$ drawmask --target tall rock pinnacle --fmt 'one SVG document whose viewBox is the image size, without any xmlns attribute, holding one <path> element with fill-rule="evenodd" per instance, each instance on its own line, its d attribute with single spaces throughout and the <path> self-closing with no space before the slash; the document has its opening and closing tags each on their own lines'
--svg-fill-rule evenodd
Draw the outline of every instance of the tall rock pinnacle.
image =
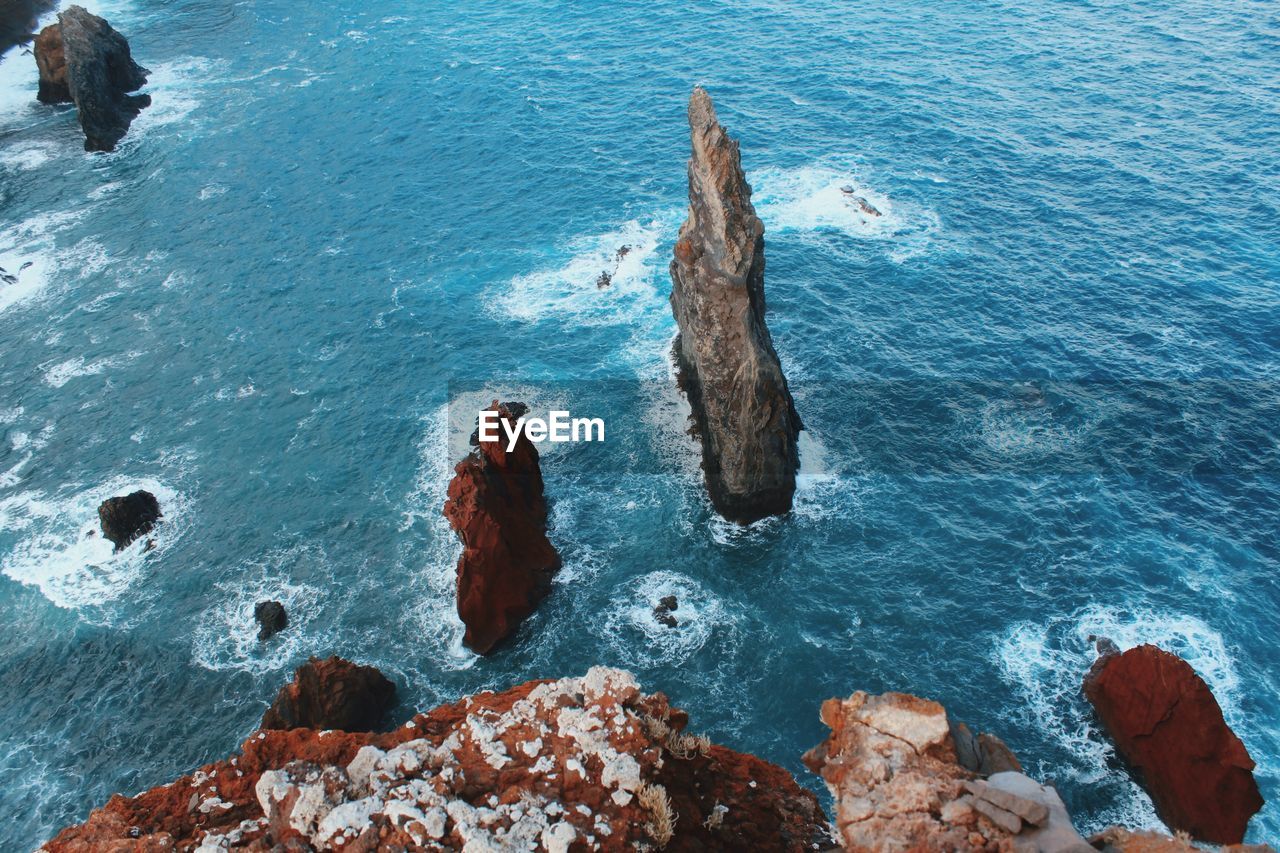
<svg viewBox="0 0 1280 853">
<path fill-rule="evenodd" d="M 741 168 L 738 144 L 719 124 L 711 98 L 702 88 L 695 88 L 687 110 L 692 133 L 692 154 L 688 167 L 690 214 L 681 228 L 670 270 L 673 282 L 671 304 L 679 329 L 675 350 L 679 381 L 688 398 L 702 444 L 705 479 L 713 505 L 724 518 L 743 524 L 790 511 L 798 465 L 797 435 L 802 426 L 765 322 L 764 269 L 764 228 L 750 201 L 751 190 Z"/>
</svg>

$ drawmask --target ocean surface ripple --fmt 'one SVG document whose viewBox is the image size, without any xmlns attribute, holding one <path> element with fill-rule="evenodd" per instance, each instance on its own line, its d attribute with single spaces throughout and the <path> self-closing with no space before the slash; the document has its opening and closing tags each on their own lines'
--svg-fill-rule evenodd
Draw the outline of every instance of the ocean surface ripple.
<svg viewBox="0 0 1280 853">
<path fill-rule="evenodd" d="M 27 849 L 117 791 L 135 793 L 232 751 L 253 728 L 277 687 L 307 654 L 338 653 L 378 665 L 401 683 L 404 707 L 426 707 L 480 689 L 620 664 L 691 711 L 696 729 L 785 765 L 817 791 L 799 756 L 822 737 L 819 702 L 858 689 L 911 691 L 942 701 L 959 718 L 1004 737 L 1034 772 L 1057 783 L 1082 829 L 1156 822 L 1150 801 L 1124 774 L 1077 691 L 1093 633 L 1179 651 L 1207 678 L 1255 759 L 1267 807 L 1252 823 L 1251 840 L 1280 839 L 1280 417 L 1280 22 L 1263 0 L 852 4 L 821 0 L 700 5 L 667 2 L 447 4 L 103 0 L 88 4 L 130 37 L 154 100 L 113 155 L 86 156 L 73 111 L 37 105 L 32 57 L 13 51 L 0 62 L 0 266 L 20 276 L 0 289 L 0 821 L 0 849 Z M 704 83 L 741 147 L 767 233 L 769 322 L 807 427 L 796 512 L 743 530 L 718 522 L 709 510 L 671 377 L 667 264 L 685 206 L 686 96 Z M 564 573 L 516 643 L 485 661 L 466 653 L 450 595 L 457 544 L 440 514 L 457 432 L 489 392 L 606 416 L 619 444 L 551 448 L 543 463 Z M 91 531 L 100 498 L 141 486 L 159 493 L 167 515 L 153 551 L 112 556 Z M 252 639 L 252 603 L 269 596 L 289 605 L 291 628 L 264 647 Z M 654 622 L 652 603 L 672 593 L 681 601 L 675 629 Z M 847 186 L 883 214 L 875 218 L 848 203 Z"/>
</svg>

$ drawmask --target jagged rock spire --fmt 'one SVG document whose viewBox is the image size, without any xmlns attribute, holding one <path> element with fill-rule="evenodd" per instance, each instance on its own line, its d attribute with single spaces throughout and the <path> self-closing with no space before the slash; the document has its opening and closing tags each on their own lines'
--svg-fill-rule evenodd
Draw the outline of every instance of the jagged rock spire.
<svg viewBox="0 0 1280 853">
<path fill-rule="evenodd" d="M 802 427 L 765 322 L 764 269 L 764 228 L 751 203 L 751 189 L 742 171 L 738 144 L 720 125 L 710 96 L 700 87 L 693 90 L 688 109 L 692 146 L 688 169 L 690 213 L 680 232 L 671 269 L 673 284 L 671 304 L 680 332 L 674 348 L 679 380 L 689 400 L 703 449 L 703 466 L 710 498 L 717 511 L 729 520 L 746 523 L 790 510 L 798 465 L 797 434 Z"/>
</svg>

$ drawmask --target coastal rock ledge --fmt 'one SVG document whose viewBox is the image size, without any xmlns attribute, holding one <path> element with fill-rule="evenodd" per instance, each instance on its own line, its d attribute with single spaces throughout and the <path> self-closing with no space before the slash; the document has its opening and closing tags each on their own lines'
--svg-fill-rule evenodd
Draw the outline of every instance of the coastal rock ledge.
<svg viewBox="0 0 1280 853">
<path fill-rule="evenodd" d="M 696 87 L 688 104 L 693 152 L 688 164 L 689 214 L 681 228 L 670 269 L 673 285 L 670 301 L 679 330 L 674 350 L 679 383 L 691 406 L 694 426 L 702 442 L 702 465 L 711 503 L 725 519 L 744 524 L 791 510 L 799 461 L 797 441 L 802 426 L 765 321 L 764 268 L 764 227 L 751 202 L 751 189 L 742 171 L 738 144 L 719 123 L 710 96 Z"/>
<path fill-rule="evenodd" d="M 825 817 L 816 798 L 779 767 L 684 732 L 688 718 L 659 693 L 646 696 L 629 673 L 597 666 L 580 678 L 530 682 L 500 693 L 481 693 L 419 715 L 388 734 L 305 730 L 258 732 L 243 743 L 241 754 L 134 797 L 115 796 L 81 825 L 65 829 L 43 847 L 50 853 L 93 851 L 339 850 L 350 851 L 627 849 L 804 851 L 831 848 Z"/>
<path fill-rule="evenodd" d="M 456 609 L 466 628 L 463 642 L 479 654 L 487 654 L 513 633 L 550 590 L 551 580 L 561 564 L 560 556 L 546 536 L 547 509 L 538 451 L 522 430 L 514 447 L 508 452 L 506 440 L 481 442 L 473 435 L 474 450 L 456 466 L 443 512 L 464 545 L 457 567 Z M 512 427 L 528 408 L 520 403 L 495 401 L 489 407 Z"/>
</svg>

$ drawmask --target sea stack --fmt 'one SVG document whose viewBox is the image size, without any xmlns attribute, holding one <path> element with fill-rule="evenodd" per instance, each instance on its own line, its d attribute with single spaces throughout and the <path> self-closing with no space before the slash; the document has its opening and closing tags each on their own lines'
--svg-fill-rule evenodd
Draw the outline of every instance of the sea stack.
<svg viewBox="0 0 1280 853">
<path fill-rule="evenodd" d="M 115 545 L 115 551 L 119 552 L 143 535 L 151 531 L 163 515 L 158 501 L 154 495 L 144 490 L 139 490 L 127 495 L 108 498 L 100 504 L 98 512 L 103 535 Z"/>
<path fill-rule="evenodd" d="M 691 406 L 694 425 L 702 443 L 703 470 L 712 505 L 725 519 L 744 524 L 790 511 L 799 461 L 797 439 L 802 426 L 765 321 L 764 268 L 764 227 L 751 204 L 751 189 L 742 171 L 738 145 L 718 122 L 712 99 L 702 88 L 695 88 L 688 107 L 693 152 L 688 164 L 689 214 L 681 228 L 670 270 L 673 282 L 671 304 L 679 330 L 674 349 L 679 382 Z"/>
<path fill-rule="evenodd" d="M 1255 765 L 1241 739 L 1230 729 L 1210 688 L 1186 661 L 1153 645 L 1141 645 L 1121 653 L 1108 641 L 1099 642 L 1100 655 L 1084 680 L 1084 692 L 1116 746 L 1118 752 L 1150 795 L 1160 817 L 1172 829 L 1215 844 L 1238 844 L 1244 839 L 1250 818 L 1264 805 L 1253 771 Z"/>
<path fill-rule="evenodd" d="M 464 642 L 470 649 L 485 655 L 511 634 L 549 592 L 552 578 L 562 562 L 546 535 L 547 510 L 537 448 L 522 431 L 512 450 L 508 450 L 507 439 L 500 428 L 498 441 L 481 441 L 474 436 L 475 449 L 456 466 L 443 511 L 465 547 L 457 565 L 457 611 L 466 627 Z M 513 427 L 527 409 L 521 402 L 500 404 L 495 400 L 489 408 Z"/>
<path fill-rule="evenodd" d="M 78 6 L 71 6 L 59 14 L 59 23 L 45 28 L 35 40 L 34 53 L 40 76 L 38 99 L 49 104 L 74 102 L 86 138 L 85 149 L 89 151 L 111 151 L 125 134 L 134 118 L 151 103 L 150 95 L 129 95 L 146 84 L 149 71 L 133 61 L 128 42 L 103 19 Z"/>
</svg>

